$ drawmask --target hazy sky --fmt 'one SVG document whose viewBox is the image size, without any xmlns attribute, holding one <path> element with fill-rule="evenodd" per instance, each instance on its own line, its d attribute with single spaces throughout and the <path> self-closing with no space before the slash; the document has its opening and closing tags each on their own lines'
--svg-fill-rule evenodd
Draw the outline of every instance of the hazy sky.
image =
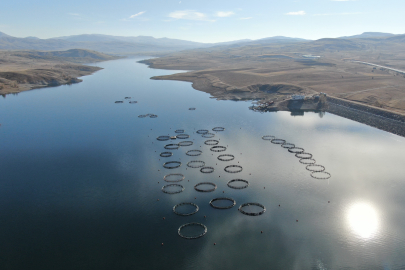
<svg viewBox="0 0 405 270">
<path fill-rule="evenodd" d="M 134 36 L 142 35 L 175 38 L 203 42 L 218 42 L 249 38 L 255 39 L 279 35 L 312 39 L 350 35 L 369 31 L 405 34 L 405 0 L 242 0 L 150 0 L 146 1 L 132 0 L 71 0 L 67 1 L 49 0 L 2 0 L 0 11 L 0 31 L 10 35 L 19 37 L 34 36 L 46 38 L 69 35 L 98 33 L 111 35 Z"/>
</svg>

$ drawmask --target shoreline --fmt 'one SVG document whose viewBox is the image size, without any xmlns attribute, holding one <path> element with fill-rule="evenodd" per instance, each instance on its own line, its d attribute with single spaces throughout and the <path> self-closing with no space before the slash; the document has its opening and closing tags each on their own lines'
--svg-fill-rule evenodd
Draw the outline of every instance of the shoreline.
<svg viewBox="0 0 405 270">
<path fill-rule="evenodd" d="M 405 115 L 400 113 L 379 108 L 357 102 L 328 95 L 326 99 L 326 105 L 321 107 L 315 104 L 309 105 L 309 108 L 304 109 L 300 109 L 295 106 L 286 106 L 290 101 L 286 99 L 293 94 L 319 94 L 319 92 L 306 89 L 296 85 L 278 84 L 256 85 L 258 89 L 255 90 L 248 87 L 240 88 L 221 82 L 218 78 L 213 75 L 197 71 L 190 72 L 161 76 L 155 76 L 150 79 L 157 80 L 171 80 L 191 82 L 194 89 L 208 93 L 218 100 L 232 100 L 236 101 L 241 100 L 249 101 L 248 100 L 265 102 L 271 100 L 277 100 L 274 105 L 268 108 L 268 111 L 288 111 L 292 112 L 303 111 L 324 111 L 361 123 L 404 137 L 405 137 Z M 147 65 L 151 68 L 157 68 L 148 60 L 140 62 Z M 266 89 L 261 91 L 260 88 Z"/>
</svg>

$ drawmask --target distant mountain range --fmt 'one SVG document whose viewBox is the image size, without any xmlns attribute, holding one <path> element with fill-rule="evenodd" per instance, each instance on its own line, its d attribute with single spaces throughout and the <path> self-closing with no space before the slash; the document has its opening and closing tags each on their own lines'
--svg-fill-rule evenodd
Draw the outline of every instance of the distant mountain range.
<svg viewBox="0 0 405 270">
<path fill-rule="evenodd" d="M 343 37 L 336 39 L 323 39 L 317 41 L 313 41 L 304 39 L 278 36 L 254 40 L 245 39 L 228 42 L 216 43 L 202 43 L 176 39 L 164 38 L 156 38 L 149 36 L 138 36 L 134 37 L 116 36 L 96 34 L 85 34 L 81 35 L 65 36 L 47 39 L 40 39 L 36 37 L 17 38 L 0 32 L 0 50 L 29 50 L 52 51 L 59 51 L 73 49 L 81 49 L 92 50 L 110 54 L 127 55 L 135 54 L 152 55 L 167 53 L 185 50 L 203 48 L 227 46 L 234 47 L 239 47 L 253 45 L 292 44 L 314 42 L 317 44 L 323 43 L 327 40 L 327 43 L 337 43 L 335 47 L 342 45 L 351 47 L 350 43 L 340 42 L 337 40 L 378 39 L 392 39 L 393 42 L 404 42 L 405 35 L 396 35 L 387 33 L 371 32 L 367 32 L 359 35 Z"/>
</svg>

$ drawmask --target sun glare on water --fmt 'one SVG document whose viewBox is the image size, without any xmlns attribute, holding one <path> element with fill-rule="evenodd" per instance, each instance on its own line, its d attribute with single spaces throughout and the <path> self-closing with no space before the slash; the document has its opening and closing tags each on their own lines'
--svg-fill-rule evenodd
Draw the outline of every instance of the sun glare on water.
<svg viewBox="0 0 405 270">
<path fill-rule="evenodd" d="M 349 226 L 353 233 L 360 237 L 364 239 L 368 239 L 373 238 L 376 234 L 378 230 L 379 224 L 379 220 L 377 212 L 371 204 L 363 203 L 356 203 L 350 206 L 348 211 L 347 218 Z"/>
</svg>

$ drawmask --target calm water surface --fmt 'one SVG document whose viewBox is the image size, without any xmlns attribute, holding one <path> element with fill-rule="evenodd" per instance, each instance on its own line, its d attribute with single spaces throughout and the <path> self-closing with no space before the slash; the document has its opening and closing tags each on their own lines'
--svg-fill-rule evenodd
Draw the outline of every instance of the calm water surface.
<svg viewBox="0 0 405 270">
<path fill-rule="evenodd" d="M 315 113 L 295 117 L 286 112 L 260 114 L 248 110 L 249 102 L 215 101 L 207 94 L 193 90 L 189 83 L 150 80 L 150 76 L 170 74 L 174 71 L 152 70 L 131 58 L 97 64 L 105 69 L 85 78 L 81 84 L 36 90 L 0 98 L 0 269 L 288 269 L 405 269 L 405 139 L 331 114 L 321 116 Z M 303 148 L 333 176 L 327 180 L 315 180 L 296 157 L 278 145 L 261 139 L 262 135 L 273 135 Z M 175 135 L 175 129 L 184 129 L 194 144 L 174 151 L 172 158 L 159 157 L 167 143 L 155 140 L 158 135 Z M 204 237 L 194 240 L 184 240 L 176 234 L 178 227 L 187 222 L 201 222 L 207 226 L 208 232 Z M 199 129 L 210 129 L 220 125 L 227 129 L 215 136 L 227 150 L 221 153 L 211 152 L 201 136 L 194 132 Z M 162 193 L 163 176 L 169 173 L 184 173 L 184 192 L 173 195 Z M 237 210 L 240 204 L 257 201 L 267 208 L 262 216 L 245 216 Z M 194 216 L 176 216 L 171 209 L 180 202 L 194 202 L 200 209 Z M 227 210 L 214 209 L 208 204 L 211 199 L 224 196 L 234 198 L 236 206 Z M 204 174 L 185 165 L 189 160 L 201 160 L 216 169 L 213 173 Z M 227 187 L 226 182 L 237 177 L 250 181 L 248 189 L 237 190 Z M 194 184 L 208 181 L 218 185 L 214 192 L 201 193 L 194 190 Z M 243 172 L 235 174 L 226 173 L 223 169 L 229 164 L 243 165 Z M 181 168 L 169 170 L 161 166 L 166 161 L 182 161 Z M 226 162 L 217 160 L 217 156 L 224 153 L 235 155 L 235 160 Z M 192 149 L 203 150 L 202 156 L 190 157 L 184 153 Z M 128 95 L 138 104 L 114 104 Z M 157 113 L 158 118 L 138 118 L 138 114 Z M 197 107 L 191 112 L 188 107 Z"/>
</svg>

